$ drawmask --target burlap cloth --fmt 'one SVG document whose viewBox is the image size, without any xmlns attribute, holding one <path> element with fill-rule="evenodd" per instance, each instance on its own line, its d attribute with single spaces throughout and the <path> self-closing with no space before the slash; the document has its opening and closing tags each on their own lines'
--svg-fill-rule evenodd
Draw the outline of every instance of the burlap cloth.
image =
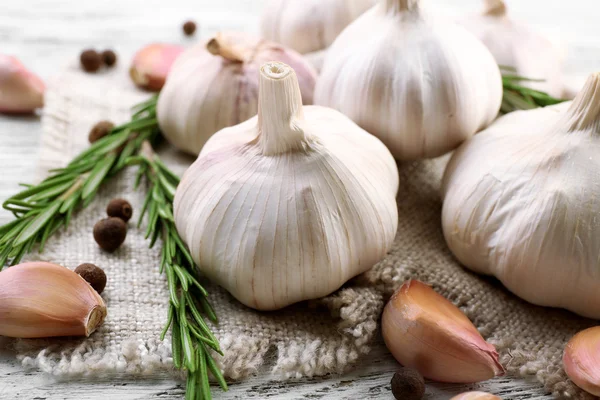
<svg viewBox="0 0 600 400">
<path fill-rule="evenodd" d="M 345 371 L 367 352 L 378 334 L 378 322 L 385 301 L 402 282 L 409 278 L 424 280 L 460 307 L 472 320 L 484 336 L 496 345 L 510 374 L 537 377 L 556 397 L 589 398 L 568 381 L 561 367 L 561 358 L 565 343 L 575 332 L 595 324 L 565 311 L 545 309 L 526 304 L 505 290 L 492 278 L 481 278 L 461 268 L 446 247 L 440 227 L 440 210 L 439 183 L 445 159 L 400 165 L 399 226 L 397 239 L 387 258 L 367 273 L 353 280 L 336 293 L 324 299 L 296 305 L 277 312 L 259 313 L 242 306 L 219 287 L 208 286 L 220 323 L 214 329 L 225 353 L 220 362 L 228 378 L 238 379 L 266 369 L 276 377 L 284 378 L 321 375 Z M 167 314 L 168 293 L 164 277 L 158 273 L 159 249 L 149 250 L 140 230 L 131 224 L 125 245 L 112 255 L 100 251 L 92 237 L 92 226 L 103 216 L 106 205 L 112 197 L 125 197 L 132 203 L 135 211 L 140 210 L 144 190 L 132 190 L 133 168 L 108 182 L 90 207 L 78 213 L 69 228 L 50 241 L 45 252 L 31 257 L 56 262 L 72 268 L 83 262 L 93 262 L 103 267 L 108 275 L 108 285 L 103 295 L 108 307 L 108 317 L 104 325 L 88 339 L 72 340 L 24 340 L 17 343 L 19 357 L 26 366 L 34 366 L 61 378 L 83 375 L 102 377 L 113 373 L 141 375 L 162 371 L 173 373 L 169 339 L 161 343 L 158 338 Z M 122 122 L 129 118 L 129 107 L 147 97 L 132 86 L 122 68 L 96 75 L 87 75 L 72 67 L 50 84 L 43 120 L 44 130 L 40 160 L 41 171 L 63 165 L 87 145 L 87 134 L 91 126 L 102 118 Z M 191 159 L 171 151 L 164 155 L 178 172 L 182 172 Z"/>
</svg>

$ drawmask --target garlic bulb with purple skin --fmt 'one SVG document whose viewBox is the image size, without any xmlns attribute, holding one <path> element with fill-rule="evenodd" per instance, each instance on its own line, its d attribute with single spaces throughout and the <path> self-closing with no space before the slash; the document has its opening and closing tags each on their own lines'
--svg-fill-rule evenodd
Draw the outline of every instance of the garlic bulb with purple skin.
<svg viewBox="0 0 600 400">
<path fill-rule="evenodd" d="M 300 301 L 323 297 L 337 290 L 349 279 L 369 269 L 384 257 L 393 243 L 398 223 L 396 199 L 399 183 L 397 166 L 392 156 L 381 141 L 360 128 L 339 112 L 323 107 L 303 106 L 298 79 L 291 66 L 271 61 L 260 68 L 258 115 L 243 123 L 220 131 L 207 142 L 197 160 L 186 172 L 177 189 L 174 202 L 174 216 L 177 229 L 201 271 L 209 278 L 226 289 L 243 304 L 259 310 L 275 310 Z"/>
<path fill-rule="evenodd" d="M 444 200 L 442 214 L 443 233 L 450 250 L 463 265 L 478 273 L 495 276 L 514 294 L 536 305 L 565 308 L 586 317 L 600 318 L 600 225 L 598 221 L 600 208 L 600 72 L 590 76 L 585 86 L 573 102 L 545 108 L 508 114 L 464 144 L 455 152 L 446 169 L 442 189 Z"/>
<path fill-rule="evenodd" d="M 563 366 L 566 373 L 571 380 L 580 388 L 595 396 L 600 396 L 600 326 L 591 328 L 578 333 L 568 342 L 563 355 Z"/>
<path fill-rule="evenodd" d="M 23 113 L 30 113 L 44 105 L 44 98 L 45 86 L 42 80 L 35 74 L 27 70 L 19 60 L 14 57 L 0 54 L 0 113 L 18 114 Z"/>
<path fill-rule="evenodd" d="M 232 33 L 221 33 L 206 42 L 187 50 L 176 62 L 159 97 L 157 112 L 159 124 L 165 138 L 179 150 L 197 155 L 210 137 L 221 129 L 238 124 L 256 115 L 258 110 L 259 70 L 262 64 L 269 61 L 279 61 L 290 65 L 296 71 L 304 104 L 312 104 L 317 74 L 313 67 L 297 52 L 270 41 L 250 37 L 246 34 Z"/>
</svg>

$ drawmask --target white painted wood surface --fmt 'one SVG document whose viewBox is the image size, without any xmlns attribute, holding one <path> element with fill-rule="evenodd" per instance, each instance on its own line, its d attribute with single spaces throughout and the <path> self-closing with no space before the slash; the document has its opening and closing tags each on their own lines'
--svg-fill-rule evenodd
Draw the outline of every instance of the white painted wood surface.
<svg viewBox="0 0 600 400">
<path fill-rule="evenodd" d="M 87 47 L 116 49 L 120 63 L 128 63 L 136 49 L 147 43 L 157 41 L 191 44 L 200 37 L 221 29 L 239 29 L 256 32 L 260 11 L 267 0 L 96 0 L 0 0 L 0 52 L 15 55 L 44 79 L 49 79 L 60 72 L 61 68 Z M 10 349 L 10 340 L 0 338 L 0 399 L 177 399 L 183 396 L 183 383 L 156 376 L 140 379 L 109 377 L 105 380 L 58 382 L 35 371 L 23 371 Z M 380 342 L 369 355 L 364 358 L 353 372 L 343 376 L 287 382 L 273 382 L 260 375 L 244 382 L 233 384 L 226 395 L 215 389 L 215 398 L 229 399 L 264 398 L 284 398 L 288 399 L 317 398 L 338 399 L 391 398 L 389 381 L 397 365 Z M 529 0 L 525 1 L 509 0 L 513 16 L 530 21 L 536 27 L 561 40 L 570 47 L 566 73 L 576 82 L 589 73 L 600 69 L 600 0 Z M 17 183 L 33 180 L 37 150 L 41 130 L 38 116 L 14 117 L 0 116 L 0 202 L 18 189 Z M 495 393 L 506 399 L 551 399 L 536 382 L 527 382 L 509 377 L 471 386 L 428 384 L 426 399 L 448 399 L 454 394 L 475 388 Z M 449 14 L 476 12 L 480 6 L 480 0 L 428 0 L 430 4 Z M 187 19 L 194 19 L 200 23 L 200 32 L 192 39 L 183 37 L 180 24 Z M 0 225 L 11 219 L 8 213 L 0 210 Z"/>
</svg>

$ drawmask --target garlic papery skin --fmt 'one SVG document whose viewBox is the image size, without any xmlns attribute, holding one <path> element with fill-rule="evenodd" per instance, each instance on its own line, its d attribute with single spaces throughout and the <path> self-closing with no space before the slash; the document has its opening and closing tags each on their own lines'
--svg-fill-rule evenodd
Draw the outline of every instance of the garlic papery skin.
<svg viewBox="0 0 600 400">
<path fill-rule="evenodd" d="M 176 59 L 181 55 L 184 50 L 182 46 L 167 44 L 155 43 L 144 47 L 137 52 L 134 57 L 130 69 L 130 75 L 133 81 L 139 87 L 151 91 L 160 91 L 163 87 L 173 65 Z"/>
<path fill-rule="evenodd" d="M 174 214 L 178 232 L 189 247 L 194 260 L 205 275 L 226 289 L 243 304 L 258 310 L 275 310 L 303 300 L 320 298 L 333 292 L 349 279 L 367 270 L 384 257 L 392 245 L 398 224 L 395 198 L 399 183 L 398 171 L 393 157 L 382 143 L 335 110 L 313 106 L 303 106 L 296 74 L 290 66 L 272 61 L 260 69 L 259 110 L 257 116 L 239 125 L 222 130 L 210 139 L 195 162 L 184 175 L 175 195 Z"/>
<path fill-rule="evenodd" d="M 420 5 L 420 0 L 381 0 L 378 4 L 346 28 L 327 52 L 315 94 L 315 103 L 337 109 L 348 116 L 361 127 L 381 139 L 397 159 L 406 160 L 436 157 L 450 151 L 493 121 L 497 115 L 502 101 L 502 84 L 500 71 L 492 56 L 485 46 L 462 27 L 426 12 Z"/>
<path fill-rule="evenodd" d="M 568 376 L 578 387 L 595 396 L 600 396 L 600 327 L 593 327 L 580 332 L 571 339 L 566 346 L 563 357 L 563 366 L 565 371 Z"/>
<path fill-rule="evenodd" d="M 515 68 L 515 74 L 532 79 L 543 80 L 543 82 L 532 82 L 524 81 L 523 84 L 532 88 L 546 92 L 555 97 L 562 98 L 565 94 L 565 88 L 562 73 L 565 57 L 565 50 L 526 24 L 512 19 L 508 13 L 506 3 L 502 0 L 484 0 L 484 9 L 482 13 L 462 19 L 460 23 L 484 43 L 493 55 L 499 65 Z"/>
<path fill-rule="evenodd" d="M 459 309 L 427 285 L 418 281 L 411 280 L 405 283 L 392 297 L 384 309 L 382 320 L 382 331 L 385 344 L 397 361 L 406 367 L 414 368 L 426 378 L 439 382 L 462 383 L 471 383 L 483 381 L 504 374 L 505 370 L 498 360 L 498 354 L 493 346 L 485 341 L 471 322 Z"/>
<path fill-rule="evenodd" d="M 35 338 L 65 336 L 89 336 L 105 319 L 107 312 L 104 301 L 84 279 L 74 272 L 62 266 L 45 262 L 28 262 L 8 268 L 0 273 L 0 335 L 19 338 Z"/>
<path fill-rule="evenodd" d="M 267 39 L 280 43 L 297 51 L 302 54 L 310 53 L 326 49 L 347 26 L 376 3 L 376 0 L 307 0 L 303 1 L 291 0 L 271 0 L 265 7 L 261 22 L 261 35 Z"/>
<path fill-rule="evenodd" d="M 236 33 L 220 33 L 206 42 L 187 50 L 176 63 L 159 97 L 157 112 L 159 124 L 165 138 L 177 148 L 182 151 L 198 155 L 202 147 L 213 134 L 224 128 L 238 124 L 256 115 L 258 110 L 259 70 L 262 64 L 269 61 L 281 61 L 293 67 L 297 73 L 302 95 L 305 104 L 312 104 L 317 74 L 313 67 L 299 53 L 272 42 Z"/>
<path fill-rule="evenodd" d="M 469 392 L 463 393 L 453 397 L 451 400 L 502 400 L 501 398 L 492 394 L 484 392 L 474 391 L 473 392 Z"/>
<path fill-rule="evenodd" d="M 600 226 L 597 222 L 600 211 L 600 104 L 600 74 L 593 74 L 573 102 L 537 110 L 509 113 L 459 148 L 448 164 L 443 181 L 444 203 L 442 213 L 443 232 L 450 250 L 463 265 L 476 272 L 495 276 L 514 294 L 537 305 L 565 308 L 586 317 L 600 318 L 600 297 L 597 292 L 600 282 Z"/>
<path fill-rule="evenodd" d="M 44 101 L 45 84 L 38 76 L 26 69 L 20 61 L 14 57 L 0 54 L 0 113 L 32 113 L 35 109 L 43 107 Z"/>
</svg>

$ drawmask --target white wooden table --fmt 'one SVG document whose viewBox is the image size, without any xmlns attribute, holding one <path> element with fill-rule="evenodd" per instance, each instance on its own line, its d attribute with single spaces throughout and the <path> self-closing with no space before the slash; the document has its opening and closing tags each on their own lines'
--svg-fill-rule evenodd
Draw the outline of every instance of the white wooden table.
<svg viewBox="0 0 600 400">
<path fill-rule="evenodd" d="M 128 63 L 133 53 L 144 44 L 157 41 L 191 44 L 200 37 L 220 29 L 256 31 L 260 12 L 267 0 L 96 0 L 0 0 L 0 52 L 15 55 L 45 80 L 56 75 L 66 63 L 76 58 L 81 50 L 88 47 L 116 49 L 120 63 Z M 0 338 L 0 399 L 174 399 L 183 397 L 183 384 L 160 376 L 136 380 L 130 379 L 57 382 L 35 371 L 24 371 L 11 353 L 9 340 Z M 392 398 L 389 382 L 397 365 L 380 342 L 370 354 L 362 360 L 353 372 L 343 376 L 288 382 L 272 382 L 264 374 L 240 383 L 232 384 L 229 392 L 225 394 L 214 390 L 215 398 L 231 399 L 262 398 L 324 398 L 331 399 Z M 600 68 L 600 4 L 597 0 L 513 0 L 511 6 L 514 15 L 563 40 L 569 47 L 570 52 L 567 72 L 576 80 Z M 39 117 L 0 117 L 0 202 L 19 189 L 16 184 L 33 180 L 38 143 L 41 131 Z M 469 387 L 428 383 L 427 399 L 448 399 L 454 394 L 475 388 L 495 393 L 506 399 L 550 399 L 538 383 L 504 378 Z M 458 15 L 479 10 L 480 0 L 428 0 L 441 11 Z M 200 31 L 193 39 L 183 38 L 180 24 L 187 19 L 199 21 Z M 0 225 L 10 220 L 9 213 L 0 210 Z"/>
</svg>

